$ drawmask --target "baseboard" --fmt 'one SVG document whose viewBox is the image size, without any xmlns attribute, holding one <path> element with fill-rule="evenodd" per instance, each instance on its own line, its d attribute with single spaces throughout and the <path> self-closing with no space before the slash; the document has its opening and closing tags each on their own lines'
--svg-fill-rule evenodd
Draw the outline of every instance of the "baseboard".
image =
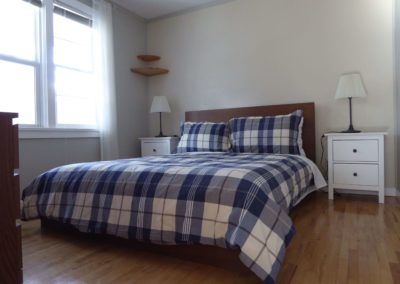
<svg viewBox="0 0 400 284">
<path fill-rule="evenodd" d="M 395 188 L 385 188 L 385 196 L 394 197 L 399 196 L 398 193 L 397 189 Z"/>
<path fill-rule="evenodd" d="M 372 195 L 377 195 L 377 192 L 369 191 L 356 190 L 344 189 L 335 189 L 335 192 L 347 194 L 353 194 Z M 395 197 L 400 196 L 398 193 L 396 188 L 385 188 L 385 196 L 390 197 Z M 328 190 L 327 186 L 326 188 L 322 189 L 323 191 L 327 192 Z"/>
</svg>

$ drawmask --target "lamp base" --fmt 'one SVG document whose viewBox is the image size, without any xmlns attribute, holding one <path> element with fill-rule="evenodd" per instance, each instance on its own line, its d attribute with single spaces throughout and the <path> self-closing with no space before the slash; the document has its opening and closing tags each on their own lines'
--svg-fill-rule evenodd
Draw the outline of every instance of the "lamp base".
<svg viewBox="0 0 400 284">
<path fill-rule="evenodd" d="M 159 112 L 160 128 L 159 135 L 155 136 L 156 137 L 160 138 L 164 137 L 168 137 L 163 134 L 162 125 L 162 112 Z"/>
<path fill-rule="evenodd" d="M 353 127 L 353 125 L 350 125 L 348 129 L 340 132 L 343 133 L 361 133 L 361 131 L 359 130 L 355 130 Z"/>
</svg>

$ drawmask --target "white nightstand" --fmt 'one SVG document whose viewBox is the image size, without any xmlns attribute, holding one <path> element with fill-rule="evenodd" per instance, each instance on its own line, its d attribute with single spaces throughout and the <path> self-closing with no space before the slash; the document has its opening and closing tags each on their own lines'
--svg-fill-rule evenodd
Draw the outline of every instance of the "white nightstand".
<svg viewBox="0 0 400 284">
<path fill-rule="evenodd" d="M 329 133 L 325 134 L 328 140 L 328 161 L 329 175 L 328 179 L 329 185 L 329 199 L 333 200 L 334 196 L 334 189 L 344 189 L 357 190 L 374 191 L 378 192 L 379 199 L 379 203 L 384 203 L 384 181 L 385 177 L 384 170 L 384 138 L 387 133 L 383 132 L 363 132 L 361 133 Z"/>
<path fill-rule="evenodd" d="M 176 153 L 176 149 L 179 142 L 180 138 L 176 137 L 150 137 L 148 138 L 139 138 L 141 141 L 141 151 L 142 157 L 147 156 L 153 156 L 166 155 Z"/>
</svg>

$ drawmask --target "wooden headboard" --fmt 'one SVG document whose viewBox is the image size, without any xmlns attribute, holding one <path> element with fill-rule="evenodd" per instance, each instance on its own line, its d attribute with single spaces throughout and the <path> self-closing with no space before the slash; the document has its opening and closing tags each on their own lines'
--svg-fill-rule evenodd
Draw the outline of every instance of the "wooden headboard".
<svg viewBox="0 0 400 284">
<path fill-rule="evenodd" d="M 259 116 L 264 116 L 283 115 L 288 114 L 299 109 L 303 110 L 304 122 L 302 135 L 303 141 L 303 147 L 308 158 L 315 162 L 316 160 L 316 145 L 315 122 L 315 103 L 300 103 L 298 104 L 275 105 L 267 106 L 245 107 L 241 108 L 221 109 L 211 110 L 195 111 L 185 112 L 185 121 L 202 122 L 202 121 L 217 122 L 225 122 L 234 117 Z"/>
</svg>

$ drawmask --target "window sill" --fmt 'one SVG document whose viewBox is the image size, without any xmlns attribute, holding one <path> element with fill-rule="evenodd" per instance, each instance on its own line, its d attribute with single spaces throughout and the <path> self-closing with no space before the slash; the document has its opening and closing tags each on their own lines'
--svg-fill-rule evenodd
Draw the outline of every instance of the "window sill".
<svg viewBox="0 0 400 284">
<path fill-rule="evenodd" d="M 47 139 L 70 138 L 97 138 L 101 136 L 98 130 L 90 129 L 73 129 L 65 128 L 67 129 L 57 128 L 19 128 L 19 139 Z"/>
</svg>

